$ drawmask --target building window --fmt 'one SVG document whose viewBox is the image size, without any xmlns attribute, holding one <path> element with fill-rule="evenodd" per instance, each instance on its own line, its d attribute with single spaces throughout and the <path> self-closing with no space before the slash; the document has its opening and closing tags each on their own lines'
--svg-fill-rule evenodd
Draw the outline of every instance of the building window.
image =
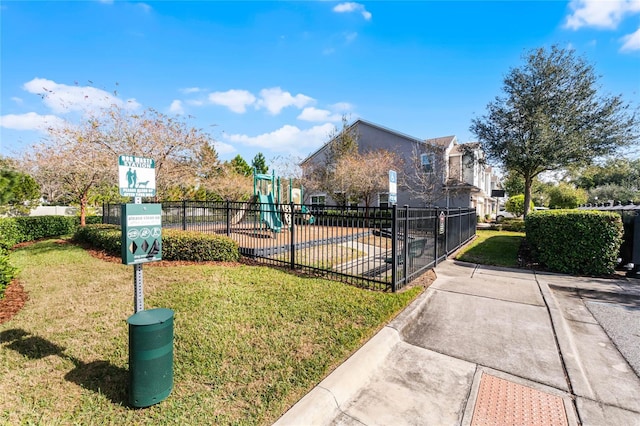
<svg viewBox="0 0 640 426">
<path fill-rule="evenodd" d="M 433 172 L 433 155 L 431 154 L 421 154 L 420 158 L 421 166 L 423 170 L 425 173 L 429 173 Z"/>
<path fill-rule="evenodd" d="M 326 197 L 324 196 L 312 196 L 311 199 L 311 205 L 320 207 L 324 206 L 326 201 Z"/>
<path fill-rule="evenodd" d="M 379 196 L 379 207 L 382 208 L 388 208 L 390 207 L 389 202 L 389 194 L 387 193 L 380 193 Z"/>
</svg>

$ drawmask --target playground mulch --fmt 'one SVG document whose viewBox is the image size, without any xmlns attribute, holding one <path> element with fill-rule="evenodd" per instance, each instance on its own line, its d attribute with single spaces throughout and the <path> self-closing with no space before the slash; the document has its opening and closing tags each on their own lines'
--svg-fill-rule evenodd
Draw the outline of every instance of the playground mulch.
<svg viewBox="0 0 640 426">
<path fill-rule="evenodd" d="M 231 231 L 231 237 L 242 247 L 252 248 L 278 246 L 286 245 L 291 243 L 291 230 L 285 229 L 278 233 L 273 232 L 268 229 L 233 227 Z M 366 234 L 370 232 L 370 228 L 333 227 L 327 226 L 296 226 L 294 233 L 294 237 L 295 243 L 329 240 L 335 238 L 361 234 Z"/>
</svg>

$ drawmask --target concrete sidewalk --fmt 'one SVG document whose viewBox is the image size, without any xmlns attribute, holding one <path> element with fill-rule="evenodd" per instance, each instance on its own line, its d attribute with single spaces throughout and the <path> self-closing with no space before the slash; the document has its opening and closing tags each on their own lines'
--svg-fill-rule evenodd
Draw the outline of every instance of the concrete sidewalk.
<svg viewBox="0 0 640 426">
<path fill-rule="evenodd" d="M 467 264 L 449 260 L 436 267 L 437 279 L 417 300 L 305 396 L 277 421 L 275 425 L 525 425 L 640 425 L 640 281 L 623 278 L 615 280 L 586 278 Z"/>
</svg>

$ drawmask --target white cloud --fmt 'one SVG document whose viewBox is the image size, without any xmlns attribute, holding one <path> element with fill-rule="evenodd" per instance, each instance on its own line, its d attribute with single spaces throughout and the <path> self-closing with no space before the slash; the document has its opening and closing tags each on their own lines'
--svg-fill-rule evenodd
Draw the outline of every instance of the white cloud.
<svg viewBox="0 0 640 426">
<path fill-rule="evenodd" d="M 264 107 L 273 115 L 277 115 L 285 108 L 291 106 L 295 106 L 298 108 L 302 108 L 307 105 L 314 102 L 314 99 L 305 95 L 299 94 L 293 96 L 288 92 L 283 92 L 280 87 L 274 87 L 276 88 L 262 89 L 260 92 L 261 99 L 257 102 L 259 107 Z"/>
<path fill-rule="evenodd" d="M 218 154 L 223 155 L 231 154 L 237 151 L 235 147 L 229 144 L 218 141 L 215 141 L 213 144 L 215 149 Z"/>
<path fill-rule="evenodd" d="M 340 102 L 332 105 L 331 104 L 332 110 L 345 112 L 353 110 L 353 105 L 349 103 L 345 102 Z"/>
<path fill-rule="evenodd" d="M 272 132 L 256 136 L 251 136 L 240 134 L 225 135 L 224 137 L 231 143 L 239 143 L 245 145 L 262 149 L 291 154 L 307 154 L 318 148 L 328 140 L 330 134 L 336 128 L 330 122 L 304 130 L 302 130 L 295 126 L 290 125 L 286 125 Z"/>
<path fill-rule="evenodd" d="M 246 107 L 255 103 L 256 99 L 254 95 L 245 90 L 232 90 L 234 89 L 223 92 L 214 92 L 209 95 L 209 101 L 215 104 L 224 106 L 237 113 L 242 113 L 246 112 Z"/>
<path fill-rule="evenodd" d="M 305 121 L 316 122 L 324 122 L 328 121 L 335 122 L 339 122 L 341 119 L 341 115 L 330 112 L 332 111 L 322 109 L 318 109 L 314 107 L 305 107 L 302 112 L 297 118 L 297 119 Z"/>
<path fill-rule="evenodd" d="M 183 115 L 185 111 L 181 100 L 174 100 L 171 104 L 169 108 L 169 111 L 174 114 L 176 114 Z"/>
<path fill-rule="evenodd" d="M 184 88 L 180 89 L 180 92 L 185 94 L 189 94 L 196 93 L 203 91 L 204 90 L 198 87 L 190 87 L 188 88 Z"/>
<path fill-rule="evenodd" d="M 640 0 L 634 0 L 608 1 L 596 0 L 572 0 L 569 6 L 573 10 L 573 14 L 567 17 L 565 26 L 571 29 L 578 29 L 582 27 L 591 27 L 611 29 L 615 29 L 626 14 L 632 14 L 640 12 Z"/>
<path fill-rule="evenodd" d="M 73 86 L 57 83 L 51 80 L 39 78 L 36 78 L 24 84 L 23 89 L 30 93 L 40 95 L 45 105 L 55 113 L 62 114 L 72 112 L 90 113 L 115 105 L 130 110 L 134 110 L 140 107 L 140 104 L 133 99 L 123 100 L 106 91 L 89 86 Z"/>
<path fill-rule="evenodd" d="M 632 34 L 627 35 L 622 38 L 623 46 L 621 47 L 621 51 L 631 51 L 640 50 L 640 28 Z"/>
<path fill-rule="evenodd" d="M 11 114 L 0 116 L 0 127 L 16 130 L 28 130 L 46 133 L 47 129 L 51 127 L 56 127 L 64 125 L 65 121 L 62 119 L 54 115 L 41 115 L 34 112 L 30 112 L 25 114 Z"/>
<path fill-rule="evenodd" d="M 366 10 L 365 6 L 359 3 L 353 2 L 344 2 L 346 3 L 341 3 L 337 5 L 332 10 L 337 13 L 349 13 L 358 12 L 362 15 L 365 20 L 371 20 L 372 14 Z"/>
<path fill-rule="evenodd" d="M 11 100 L 15 102 L 16 104 L 21 105 L 24 103 L 23 99 L 18 97 L 11 97 Z"/>
<path fill-rule="evenodd" d="M 206 103 L 205 102 L 201 100 L 186 100 L 185 102 L 189 105 L 194 106 L 198 106 L 196 107 L 202 106 Z"/>
</svg>

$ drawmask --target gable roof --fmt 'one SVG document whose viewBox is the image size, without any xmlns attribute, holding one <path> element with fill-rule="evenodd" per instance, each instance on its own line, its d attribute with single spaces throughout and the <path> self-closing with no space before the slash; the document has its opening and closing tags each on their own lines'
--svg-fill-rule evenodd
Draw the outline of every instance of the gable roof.
<svg viewBox="0 0 640 426">
<path fill-rule="evenodd" d="M 425 140 L 408 135 L 371 122 L 362 119 L 358 119 L 345 129 L 350 130 L 361 124 L 365 125 L 384 132 L 398 136 L 412 143 L 425 143 L 443 148 L 448 147 L 451 143 L 455 143 L 456 137 L 454 136 L 449 136 L 430 139 Z M 332 138 L 325 143 L 319 148 L 299 163 L 302 165 L 308 162 L 326 147 L 334 138 Z"/>
<path fill-rule="evenodd" d="M 456 136 L 454 135 L 450 135 L 452 136 L 448 136 L 435 138 L 425 140 L 424 142 L 428 144 L 438 146 L 444 148 L 448 147 L 456 141 Z"/>
</svg>

